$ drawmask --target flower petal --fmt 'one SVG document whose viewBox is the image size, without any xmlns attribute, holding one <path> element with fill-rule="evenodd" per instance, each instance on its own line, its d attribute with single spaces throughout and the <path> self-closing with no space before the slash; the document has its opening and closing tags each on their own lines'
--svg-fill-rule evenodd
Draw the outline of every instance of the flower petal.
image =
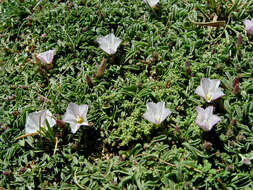
<svg viewBox="0 0 253 190">
<path fill-rule="evenodd" d="M 246 29 L 247 33 L 253 35 L 253 17 L 251 20 L 245 19 L 243 22 L 245 26 L 245 31 Z"/>
<path fill-rule="evenodd" d="M 211 128 L 222 119 L 220 117 L 216 115 L 212 115 L 209 119 L 209 124 Z"/>
<path fill-rule="evenodd" d="M 79 113 L 79 109 L 78 105 L 75 105 L 77 104 L 70 102 L 72 103 L 69 103 L 65 113 L 62 120 L 65 122 L 70 123 L 76 123 L 76 117 L 77 117 Z"/>
<path fill-rule="evenodd" d="M 152 114 L 149 113 L 151 112 L 145 112 L 143 116 L 144 118 L 150 122 L 155 124 L 159 124 L 158 121 L 156 121 Z"/>
<path fill-rule="evenodd" d="M 162 109 L 161 111 L 163 105 L 162 103 L 158 104 L 152 103 L 154 102 L 149 102 L 147 105 L 147 110 L 150 114 L 155 122 L 153 123 L 158 124 L 160 124 L 161 120 L 160 122 L 161 118 L 161 113 Z"/>
<path fill-rule="evenodd" d="M 62 120 L 65 122 L 70 124 L 71 129 L 72 133 L 74 133 L 79 129 L 81 125 L 88 125 L 87 117 L 86 117 L 88 110 L 88 105 L 84 104 L 85 105 L 78 105 L 74 103 L 70 102 L 72 103 L 69 103 L 66 111 L 64 115 Z"/>
<path fill-rule="evenodd" d="M 210 86 L 210 79 L 206 78 L 202 78 L 200 82 L 200 86 L 201 86 L 205 95 L 204 96 L 208 93 L 208 90 Z"/>
<path fill-rule="evenodd" d="M 204 109 L 199 106 L 198 107 L 197 105 L 196 110 L 198 113 L 198 114 L 202 114 L 204 111 Z"/>
<path fill-rule="evenodd" d="M 150 122 L 151 122 L 158 125 L 166 119 L 171 113 L 171 111 L 170 110 L 165 108 L 165 102 L 159 102 L 157 103 L 149 102 L 146 104 L 147 108 L 147 109 L 143 116 L 144 116 L 144 118 Z"/>
<path fill-rule="evenodd" d="M 97 38 L 97 42 L 99 43 L 101 49 L 110 55 L 116 53 L 117 49 L 120 44 L 122 40 L 116 37 L 115 36 L 113 33 L 111 33 L 107 35 L 102 37 Z"/>
<path fill-rule="evenodd" d="M 88 125 L 87 116 L 88 109 L 88 105 L 84 104 L 85 105 L 80 105 L 79 107 L 79 111 L 80 115 L 84 120 L 82 124 L 80 125 Z"/>
<path fill-rule="evenodd" d="M 210 102 L 224 95 L 224 94 L 219 87 L 220 83 L 220 80 L 216 79 L 202 78 L 200 82 L 200 87 L 199 85 L 195 91 L 196 94 L 203 98 L 208 102 Z"/>
<path fill-rule="evenodd" d="M 41 121 L 42 119 L 41 123 L 42 121 L 42 126 L 46 126 L 46 119 L 50 127 L 52 127 L 56 124 L 56 120 L 54 119 L 52 113 L 48 110 L 44 110 L 46 111 L 42 114 L 42 118 Z"/>
<path fill-rule="evenodd" d="M 163 122 L 172 112 L 168 109 L 164 109 L 164 110 L 161 116 L 161 121 L 159 122 Z"/>
<path fill-rule="evenodd" d="M 214 108 L 213 106 L 209 106 L 205 109 L 201 108 L 202 107 L 197 107 L 196 109 L 198 113 L 197 117 L 195 121 L 196 124 L 205 131 L 210 131 L 215 124 L 220 121 L 220 118 L 216 115 L 213 114 L 213 110 Z"/>
<path fill-rule="evenodd" d="M 71 102 L 71 103 L 68 104 L 67 110 L 70 114 L 75 115 L 79 115 L 80 114 L 79 111 L 79 106 L 76 104 Z"/>
<path fill-rule="evenodd" d="M 195 122 L 197 125 L 205 131 L 208 131 L 208 126 L 206 126 L 206 124 L 202 122 L 199 122 L 201 121 L 196 119 Z"/>
<path fill-rule="evenodd" d="M 148 3 L 151 8 L 155 7 L 156 5 L 159 1 L 160 0 L 142 0 L 146 3 Z"/>
<path fill-rule="evenodd" d="M 51 50 L 49 50 L 45 52 L 38 54 L 37 57 L 40 61 L 46 64 L 50 64 L 52 63 L 55 51 L 55 49 Z"/>
<path fill-rule="evenodd" d="M 27 117 L 26 116 L 25 132 L 27 134 L 37 132 L 39 129 L 39 121 L 38 112 L 32 112 L 34 113 L 29 113 Z"/>
<path fill-rule="evenodd" d="M 46 126 L 46 120 L 47 120 L 50 127 L 53 127 L 56 123 L 55 119 L 53 117 L 52 113 L 48 110 L 41 110 L 41 111 L 30 113 L 28 115 L 26 119 L 25 132 L 26 134 L 31 133 L 37 132 L 42 126 Z"/>
<path fill-rule="evenodd" d="M 220 80 L 216 79 L 210 79 L 211 90 L 212 89 L 214 89 L 218 88 L 220 84 Z"/>
<path fill-rule="evenodd" d="M 250 25 L 251 24 L 251 20 L 245 19 L 243 22 L 245 26 L 246 27 Z M 252 17 L 252 19 L 253 19 L 253 18 Z"/>
<path fill-rule="evenodd" d="M 213 114 L 214 107 L 212 106 L 208 106 L 205 110 L 205 114 L 209 116 Z"/>
<path fill-rule="evenodd" d="M 71 131 L 74 135 L 80 127 L 80 125 L 78 124 L 71 123 L 70 125 Z"/>
<path fill-rule="evenodd" d="M 161 110 L 162 108 L 162 110 L 160 118 L 160 122 L 163 122 L 171 113 L 171 111 L 170 110 L 165 108 L 165 102 L 160 102 L 157 104 L 162 103 Z"/>
<path fill-rule="evenodd" d="M 217 89 L 215 93 L 213 95 L 212 100 L 215 100 L 225 95 L 220 89 Z"/>
<path fill-rule="evenodd" d="M 75 115 L 74 115 L 68 111 L 67 110 L 63 116 L 62 121 L 68 123 L 76 123 L 76 119 Z"/>
<path fill-rule="evenodd" d="M 202 86 L 198 86 L 195 91 L 195 93 L 199 96 L 203 98 L 205 98 L 205 94 L 203 90 Z"/>
</svg>

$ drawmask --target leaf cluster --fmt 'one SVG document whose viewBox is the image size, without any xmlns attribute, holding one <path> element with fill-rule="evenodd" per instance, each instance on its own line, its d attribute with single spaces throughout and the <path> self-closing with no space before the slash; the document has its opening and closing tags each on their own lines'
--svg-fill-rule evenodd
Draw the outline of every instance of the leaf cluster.
<svg viewBox="0 0 253 190">
<path fill-rule="evenodd" d="M 153 11 L 141 1 L 78 0 L 68 1 L 61 0 L 53 1 L 17 1 L 5 0 L 1 3 L 0 28 L 0 100 L 0 169 L 0 186 L 11 189 L 15 188 L 42 189 L 103 189 L 206 189 L 210 188 L 221 189 L 252 189 L 252 168 L 243 164 L 241 156 L 250 154 L 252 150 L 253 93 L 252 82 L 253 64 L 252 41 L 247 41 L 243 26 L 243 19 L 252 17 L 252 2 L 240 0 L 219 2 L 213 1 L 170 1 L 160 0 L 157 12 Z M 88 121 L 92 123 L 92 127 L 84 128 L 73 136 L 68 128 L 54 127 L 54 133 L 59 140 L 57 153 L 53 155 L 52 143 L 42 137 L 30 137 L 15 142 L 15 137 L 23 134 L 27 113 L 47 108 L 54 113 L 63 114 L 69 102 L 89 105 Z M 202 77 L 206 77 L 220 79 L 225 96 L 216 105 L 216 112 L 222 119 L 210 133 L 204 133 L 194 123 L 196 116 L 195 107 L 205 103 L 193 93 Z M 104 76 L 100 78 L 93 77 L 93 73 L 106 55 L 99 49 L 96 38 L 107 34 L 113 32 L 123 40 L 113 61 L 108 60 Z M 166 106 L 173 112 L 159 129 L 143 119 L 146 102 L 166 101 Z M 52 48 L 57 49 L 53 69 L 41 72 L 35 60 L 36 54 Z M 189 22 L 189 15 L 196 21 L 211 21 L 215 14 L 221 19 L 226 21 L 226 26 L 218 28 L 202 27 Z M 233 80 L 239 78 L 239 94 L 233 94 Z M 93 87 L 89 87 L 86 81 L 86 75 L 92 76 Z M 236 36 L 242 34 L 243 43 L 238 45 Z M 211 147 L 203 146 L 210 141 Z M 189 66 L 185 67 L 187 61 Z"/>
</svg>

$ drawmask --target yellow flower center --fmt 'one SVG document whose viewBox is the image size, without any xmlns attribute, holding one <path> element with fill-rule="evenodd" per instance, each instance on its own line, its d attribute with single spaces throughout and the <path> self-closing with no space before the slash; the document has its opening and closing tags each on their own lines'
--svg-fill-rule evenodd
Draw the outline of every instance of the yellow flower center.
<svg viewBox="0 0 253 190">
<path fill-rule="evenodd" d="M 212 95 L 211 97 L 209 94 L 206 94 L 205 97 L 205 98 L 209 103 L 212 99 Z"/>
<path fill-rule="evenodd" d="M 46 129 L 46 126 L 45 125 L 41 125 L 40 128 L 42 128 Z"/>
<path fill-rule="evenodd" d="M 76 122 L 79 124 L 83 123 L 84 120 L 83 117 L 78 116 L 76 119 Z"/>
<path fill-rule="evenodd" d="M 156 120 L 158 124 L 155 125 L 160 125 L 161 121 L 160 117 L 158 118 L 156 118 Z"/>
</svg>

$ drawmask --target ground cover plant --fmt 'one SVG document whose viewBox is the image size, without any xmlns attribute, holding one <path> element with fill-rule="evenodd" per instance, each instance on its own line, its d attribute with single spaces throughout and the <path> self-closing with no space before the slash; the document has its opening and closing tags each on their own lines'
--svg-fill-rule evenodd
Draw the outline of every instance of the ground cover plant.
<svg viewBox="0 0 253 190">
<path fill-rule="evenodd" d="M 0 41 L 0 121 L 1 125 L 0 142 L 0 187 L 4 189 L 163 189 L 252 189 L 253 173 L 251 159 L 253 155 L 252 147 L 253 103 L 253 75 L 253 39 L 251 35 L 250 20 L 253 16 L 253 2 L 244 0 L 199 1 L 193 0 L 161 0 L 154 6 L 144 1 L 106 0 L 40 1 L 32 0 L 22 1 L 2 0 L 0 4 Z M 41 129 L 41 135 L 23 137 L 28 115 L 46 109 L 50 111 L 56 124 L 51 129 L 49 121 L 44 122 L 45 128 Z M 69 122 L 68 105 L 84 105 L 87 114 L 76 122 Z M 102 37 L 112 33 L 120 40 L 118 48 L 105 51 L 99 43 Z M 219 83 L 219 90 L 200 89 L 202 81 L 212 79 Z M 162 110 L 168 113 L 157 115 L 161 118 L 152 117 L 152 107 L 163 105 Z M 50 50 L 54 52 L 53 59 L 41 61 L 39 54 Z M 216 92 L 220 93 L 217 98 L 209 95 Z M 209 117 L 213 117 L 215 122 L 208 121 Z M 201 115 L 205 109 L 207 113 Z"/>
</svg>

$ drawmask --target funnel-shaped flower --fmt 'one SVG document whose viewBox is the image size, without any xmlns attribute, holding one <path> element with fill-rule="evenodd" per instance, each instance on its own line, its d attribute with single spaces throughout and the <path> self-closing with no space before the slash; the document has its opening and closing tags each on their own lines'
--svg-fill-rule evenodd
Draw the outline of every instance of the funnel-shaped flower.
<svg viewBox="0 0 253 190">
<path fill-rule="evenodd" d="M 48 110 L 41 110 L 41 111 L 30 113 L 29 112 L 27 119 L 26 117 L 25 132 L 27 134 L 34 133 L 39 131 L 41 127 L 47 129 L 46 120 L 47 120 L 50 127 L 53 127 L 56 123 L 55 119 L 53 117 L 52 113 Z"/>
<path fill-rule="evenodd" d="M 147 106 L 147 110 L 143 115 L 145 119 L 157 125 L 160 125 L 171 113 L 171 111 L 170 110 L 165 108 L 165 102 L 159 102 L 157 103 L 149 102 L 145 105 Z"/>
<path fill-rule="evenodd" d="M 209 106 L 205 109 L 202 108 L 198 106 L 196 109 L 198 114 L 196 119 L 195 121 L 197 125 L 205 131 L 210 131 L 214 125 L 220 121 L 221 120 L 218 116 L 213 114 L 213 106 Z"/>
<path fill-rule="evenodd" d="M 149 4 L 150 7 L 153 8 L 154 8 L 159 1 L 160 0 L 142 0 L 146 3 Z"/>
<path fill-rule="evenodd" d="M 111 55 L 116 53 L 117 49 L 120 44 L 122 40 L 116 37 L 115 36 L 113 33 L 111 33 L 107 35 L 102 37 L 97 38 L 97 42 L 99 43 L 101 49 L 107 53 L 107 54 Z"/>
<path fill-rule="evenodd" d="M 202 97 L 208 102 L 210 102 L 214 100 L 219 98 L 224 95 L 224 94 L 219 87 L 220 82 L 221 81 L 216 79 L 202 78 L 200 82 L 200 87 L 199 85 L 195 91 L 196 94 Z"/>
<path fill-rule="evenodd" d="M 55 49 L 51 50 L 49 50 L 38 54 L 37 57 L 41 62 L 48 65 L 52 64 L 53 58 L 55 53 Z"/>
<path fill-rule="evenodd" d="M 85 105 L 78 105 L 74 103 L 69 103 L 65 114 L 64 115 L 62 120 L 65 122 L 70 124 L 71 129 L 72 133 L 76 133 L 76 131 L 81 127 L 79 126 L 84 125 L 88 126 L 88 123 L 86 115 L 87 115 L 88 109 L 88 105 L 84 104 Z"/>
<path fill-rule="evenodd" d="M 245 19 L 244 21 L 245 29 L 248 34 L 253 35 L 253 17 L 251 20 Z"/>
</svg>

